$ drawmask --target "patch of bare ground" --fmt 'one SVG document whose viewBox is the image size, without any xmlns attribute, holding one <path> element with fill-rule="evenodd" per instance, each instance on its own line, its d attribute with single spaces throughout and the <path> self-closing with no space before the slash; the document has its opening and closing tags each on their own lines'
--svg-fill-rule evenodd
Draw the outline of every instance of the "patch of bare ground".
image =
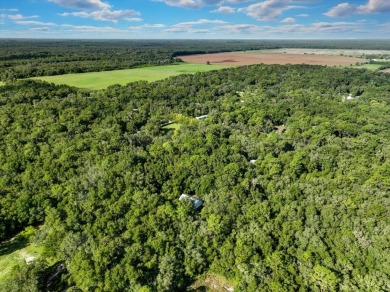
<svg viewBox="0 0 390 292">
<path fill-rule="evenodd" d="M 234 285 L 223 277 L 219 275 L 213 274 L 206 274 L 197 280 L 194 284 L 189 291 L 194 292 L 208 291 L 217 292 L 230 292 L 234 291 Z"/>
<path fill-rule="evenodd" d="M 266 52 L 278 53 L 301 54 L 327 55 L 334 55 L 341 56 L 339 55 L 350 56 L 355 56 L 370 55 L 372 54 L 377 55 L 390 54 L 390 50 L 370 50 L 348 49 L 319 49 L 297 48 L 286 48 L 284 49 L 279 49 L 267 50 Z"/>
<path fill-rule="evenodd" d="M 390 68 L 388 69 L 382 70 L 382 72 L 386 73 L 390 73 Z"/>
<path fill-rule="evenodd" d="M 269 64 L 305 64 L 316 65 L 339 66 L 344 66 L 353 65 L 357 63 L 364 63 L 365 59 L 354 57 L 322 55 L 291 54 L 287 53 L 273 53 L 251 52 L 237 52 L 233 53 L 227 53 L 205 54 L 184 56 L 180 56 L 183 61 L 191 63 L 208 63 L 212 64 L 235 65 Z"/>
</svg>

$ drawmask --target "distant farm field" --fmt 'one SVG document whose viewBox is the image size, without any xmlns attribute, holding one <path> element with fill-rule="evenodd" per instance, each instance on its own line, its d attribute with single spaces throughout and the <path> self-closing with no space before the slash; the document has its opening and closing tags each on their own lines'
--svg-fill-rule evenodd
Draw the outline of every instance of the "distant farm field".
<svg viewBox="0 0 390 292">
<path fill-rule="evenodd" d="M 368 69 L 373 71 L 380 70 L 378 69 L 384 65 L 378 64 L 364 64 L 360 66 L 355 67 L 358 68 L 363 68 Z"/>
<path fill-rule="evenodd" d="M 85 89 L 93 90 L 104 89 L 111 85 L 116 84 L 124 85 L 130 82 L 143 80 L 151 82 L 182 74 L 193 74 L 198 72 L 202 72 L 220 69 L 228 67 L 227 65 L 188 64 L 186 63 L 176 65 L 158 66 L 119 70 L 95 72 L 49 76 L 35 77 L 30 79 L 42 80 L 58 84 L 65 84 Z"/>
<path fill-rule="evenodd" d="M 306 64 L 315 65 L 342 66 L 353 65 L 358 62 L 361 63 L 366 61 L 363 58 L 330 55 L 313 55 L 301 54 L 279 53 L 269 53 L 256 51 L 258 52 L 242 52 L 226 53 L 206 54 L 183 56 L 180 58 L 186 62 L 203 64 L 207 62 L 212 64 L 235 65 L 247 65 L 264 63 L 262 64 Z"/>
</svg>

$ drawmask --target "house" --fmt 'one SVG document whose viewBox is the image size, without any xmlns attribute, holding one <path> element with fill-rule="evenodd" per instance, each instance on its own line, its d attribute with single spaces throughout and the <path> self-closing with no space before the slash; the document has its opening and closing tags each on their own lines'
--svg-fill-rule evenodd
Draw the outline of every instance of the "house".
<svg viewBox="0 0 390 292">
<path fill-rule="evenodd" d="M 350 93 L 348 96 L 343 96 L 343 100 L 352 100 L 356 98 L 357 97 L 353 97 Z"/>
<path fill-rule="evenodd" d="M 203 202 L 202 200 L 193 196 L 190 196 L 186 194 L 182 194 L 179 198 L 179 200 L 189 200 L 187 199 L 191 200 L 191 201 L 193 205 L 194 209 L 197 209 L 202 206 Z"/>
</svg>

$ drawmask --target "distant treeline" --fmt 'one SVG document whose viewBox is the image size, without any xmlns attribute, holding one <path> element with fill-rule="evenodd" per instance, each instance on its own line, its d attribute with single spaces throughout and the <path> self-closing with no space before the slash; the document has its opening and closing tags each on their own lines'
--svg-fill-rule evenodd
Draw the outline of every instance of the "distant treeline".
<svg viewBox="0 0 390 292">
<path fill-rule="evenodd" d="M 373 40 L 369 42 L 361 40 L 238 40 L 108 40 L 85 41 L 81 40 L 25 40 L 5 39 L 0 41 L 0 80 L 8 80 L 38 76 L 100 71 L 131 68 L 145 66 L 150 66 L 171 64 L 181 60 L 179 56 L 193 54 L 252 50 L 286 48 L 307 48 L 344 49 L 390 49 L 390 40 Z"/>
</svg>

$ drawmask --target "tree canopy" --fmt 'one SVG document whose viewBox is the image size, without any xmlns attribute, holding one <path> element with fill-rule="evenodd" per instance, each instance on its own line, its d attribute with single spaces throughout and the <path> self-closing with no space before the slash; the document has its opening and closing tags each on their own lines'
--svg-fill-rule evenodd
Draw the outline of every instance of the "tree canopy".
<svg viewBox="0 0 390 292">
<path fill-rule="evenodd" d="M 255 65 L 174 77 L 153 83 L 137 82 L 96 92 L 84 92 L 75 88 L 34 81 L 13 81 L 0 88 L 0 240 L 29 225 L 41 225 L 36 240 L 45 247 L 45 256 L 64 261 L 67 271 L 67 286 L 84 291 L 184 291 L 201 275 L 211 271 L 235 282 L 237 291 L 384 291 L 390 289 L 389 223 L 390 159 L 390 103 L 390 75 L 361 70 L 302 65 Z M 32 267 L 20 267 L 15 273 L 18 283 L 25 283 L 20 271 L 30 272 L 34 281 L 29 284 L 44 290 L 38 272 L 48 266 L 39 261 Z M 182 193 L 201 198 L 204 206 L 195 210 L 189 200 L 178 200 Z M 169 120 L 181 126 L 169 129 L 161 127 Z M 194 119 L 201 115 L 208 115 L 203 119 Z"/>
</svg>

